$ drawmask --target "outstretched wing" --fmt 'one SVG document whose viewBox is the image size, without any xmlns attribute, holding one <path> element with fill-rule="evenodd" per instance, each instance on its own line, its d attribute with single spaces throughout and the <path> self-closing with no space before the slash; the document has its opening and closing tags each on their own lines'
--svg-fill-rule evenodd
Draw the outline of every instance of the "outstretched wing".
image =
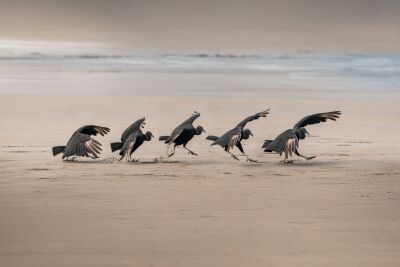
<svg viewBox="0 0 400 267">
<path fill-rule="evenodd" d="M 239 123 L 236 127 L 243 127 L 241 128 L 245 127 L 245 125 L 249 122 L 257 119 L 261 117 L 266 117 L 269 113 L 269 109 L 270 111 L 269 107 L 267 110 L 257 113 L 254 115 L 248 117 Z"/>
<path fill-rule="evenodd" d="M 85 125 L 87 126 L 83 126 L 76 131 L 75 133 L 79 133 L 87 135 L 92 135 L 97 136 L 95 135 L 99 134 L 102 136 L 106 135 L 110 130 L 109 128 L 100 126 L 92 125 Z"/>
<path fill-rule="evenodd" d="M 200 115 L 200 113 L 196 112 L 193 115 L 186 120 L 173 130 L 173 131 L 169 137 L 165 142 L 166 143 L 171 144 L 178 136 L 182 134 L 182 132 L 186 129 L 194 128 L 193 125 L 194 120 L 198 118 Z"/>
<path fill-rule="evenodd" d="M 272 152 L 275 151 L 275 152 L 280 154 L 280 155 L 285 151 L 289 152 L 290 156 L 292 152 L 294 152 L 296 148 L 297 150 L 298 144 L 298 139 L 293 129 L 290 129 L 285 131 L 275 138 L 272 142 L 268 140 L 269 141 L 266 145 L 264 151 L 268 152 Z"/>
<path fill-rule="evenodd" d="M 133 148 L 137 139 L 137 137 L 139 133 L 139 131 L 134 131 L 136 132 L 131 133 L 128 137 L 123 145 L 119 154 L 122 156 L 120 160 L 127 156 L 131 154 L 131 151 Z"/>
<path fill-rule="evenodd" d="M 97 158 L 100 153 L 101 149 L 101 145 L 98 141 L 93 138 L 90 137 L 90 135 L 77 132 L 73 134 L 73 135 L 67 144 L 62 158 L 64 158 L 72 156 L 93 157 Z"/>
<path fill-rule="evenodd" d="M 211 146 L 215 145 L 219 145 L 224 148 L 225 148 L 226 151 L 230 151 L 232 149 L 240 142 L 242 136 L 242 132 L 239 128 L 235 128 L 227 132 L 212 143 Z"/>
<path fill-rule="evenodd" d="M 144 127 L 145 122 L 145 118 L 144 117 L 140 119 L 131 124 L 122 134 L 121 139 L 122 143 L 126 143 L 125 142 L 132 133 L 139 130 Z"/>
<path fill-rule="evenodd" d="M 294 125 L 293 129 L 298 129 L 302 127 L 304 127 L 308 125 L 317 124 L 321 122 L 325 122 L 328 120 L 332 120 L 336 121 L 336 119 L 338 119 L 341 114 L 341 111 L 331 111 L 333 112 L 329 112 L 319 113 L 313 114 L 305 117 L 299 121 Z"/>
</svg>

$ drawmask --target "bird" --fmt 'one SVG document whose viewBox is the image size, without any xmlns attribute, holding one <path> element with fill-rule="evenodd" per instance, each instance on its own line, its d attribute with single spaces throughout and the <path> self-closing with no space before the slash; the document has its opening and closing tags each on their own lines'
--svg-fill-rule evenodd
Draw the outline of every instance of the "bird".
<svg viewBox="0 0 400 267">
<path fill-rule="evenodd" d="M 228 131 L 220 137 L 212 135 L 207 136 L 207 140 L 215 141 L 210 146 L 216 145 L 220 145 L 226 152 L 230 154 L 233 159 L 238 160 L 240 159 L 230 151 L 236 146 L 240 151 L 246 157 L 248 162 L 258 162 L 252 159 L 244 152 L 241 142 L 243 139 L 247 139 L 251 136 L 254 136 L 250 129 L 244 128 L 248 122 L 259 119 L 261 117 L 266 117 L 269 113 L 269 108 L 265 110 L 254 115 L 248 117 L 242 121 L 232 129 Z"/>
<path fill-rule="evenodd" d="M 311 156 L 309 157 L 301 155 L 298 150 L 299 146 L 299 139 L 305 139 L 306 135 L 309 135 L 309 132 L 304 128 L 308 125 L 316 124 L 330 120 L 336 121 L 339 117 L 341 115 L 341 111 L 332 111 L 330 112 L 326 112 L 313 114 L 305 117 L 296 123 L 292 129 L 289 129 L 283 132 L 279 135 L 273 140 L 265 140 L 263 146 L 265 152 L 274 152 L 279 153 L 280 157 L 285 152 L 285 157 L 282 163 L 293 163 L 292 154 L 294 153 L 298 156 L 304 158 L 308 161 L 316 157 L 317 156 Z"/>
<path fill-rule="evenodd" d="M 99 134 L 102 136 L 106 135 L 110 130 L 109 128 L 100 126 L 92 125 L 87 125 L 81 127 L 74 132 L 70 138 L 66 146 L 56 146 L 52 148 L 53 156 L 63 153 L 62 159 L 66 161 L 73 160 L 78 156 L 83 157 L 98 158 L 98 156 L 102 150 L 101 147 L 101 143 L 91 137 Z"/>
<path fill-rule="evenodd" d="M 159 139 L 161 141 L 165 141 L 166 144 L 168 144 L 167 149 L 167 154 L 169 158 L 175 154 L 175 148 L 178 146 L 183 145 L 183 148 L 187 150 L 189 154 L 197 156 L 199 155 L 194 152 L 186 147 L 187 143 L 196 135 L 201 135 L 202 132 L 205 132 L 204 128 L 200 125 L 195 128 L 192 123 L 200 116 L 200 112 L 195 111 L 190 117 L 175 128 L 169 136 L 160 136 Z M 169 148 L 173 143 L 173 151 L 168 154 Z"/>
<path fill-rule="evenodd" d="M 144 143 L 144 141 L 149 141 L 155 136 L 149 131 L 143 133 L 141 129 L 144 128 L 145 123 L 145 119 L 144 117 L 132 123 L 122 134 L 121 137 L 121 142 L 115 142 L 110 144 L 112 152 L 120 150 L 119 155 L 122 157 L 118 160 L 121 160 L 126 157 L 127 161 L 131 160 L 131 156 L 134 151 Z"/>
</svg>

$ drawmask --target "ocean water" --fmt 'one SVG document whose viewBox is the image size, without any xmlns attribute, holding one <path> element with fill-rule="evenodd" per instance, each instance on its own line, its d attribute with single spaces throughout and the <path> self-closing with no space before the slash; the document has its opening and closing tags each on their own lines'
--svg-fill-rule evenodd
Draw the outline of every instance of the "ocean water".
<svg viewBox="0 0 400 267">
<path fill-rule="evenodd" d="M 260 92 L 306 89 L 322 92 L 344 92 L 351 90 L 362 92 L 400 92 L 400 54 L 326 54 L 304 53 L 260 55 L 231 55 L 209 54 L 177 55 L 170 54 L 146 56 L 132 55 L 108 55 L 94 54 L 60 55 L 45 55 L 38 53 L 18 55 L 0 53 L 0 93 L 49 94 L 136 94 L 140 95 L 153 94 L 178 94 L 191 95 L 208 94 L 212 95 L 230 92 L 234 94 Z"/>
</svg>

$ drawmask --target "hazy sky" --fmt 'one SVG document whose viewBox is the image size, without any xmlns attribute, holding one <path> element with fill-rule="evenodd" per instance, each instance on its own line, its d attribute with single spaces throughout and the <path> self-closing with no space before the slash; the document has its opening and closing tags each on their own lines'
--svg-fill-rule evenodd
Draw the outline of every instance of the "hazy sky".
<svg viewBox="0 0 400 267">
<path fill-rule="evenodd" d="M 28 1 L 10 0 L 0 0 L 0 49 L 2 40 L 25 40 L 102 43 L 119 51 L 146 52 L 209 52 L 228 53 L 291 52 L 301 50 L 308 50 L 322 52 L 400 52 L 400 0 L 266 0 L 262 1 L 240 0 L 154 0 L 110 1 L 98 0 L 32 0 Z"/>
</svg>

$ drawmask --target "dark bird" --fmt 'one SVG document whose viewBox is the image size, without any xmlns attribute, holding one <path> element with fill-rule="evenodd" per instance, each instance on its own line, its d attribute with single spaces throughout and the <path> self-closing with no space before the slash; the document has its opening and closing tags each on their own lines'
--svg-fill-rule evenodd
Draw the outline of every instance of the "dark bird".
<svg viewBox="0 0 400 267">
<path fill-rule="evenodd" d="M 150 141 L 154 135 L 149 131 L 143 133 L 141 129 L 144 128 L 145 122 L 145 118 L 141 118 L 130 125 L 122 134 L 121 138 L 121 142 L 115 142 L 110 144 L 112 152 L 120 150 L 119 155 L 122 157 L 118 160 L 122 160 L 125 156 L 128 162 L 131 158 L 132 153 L 146 141 Z"/>
<path fill-rule="evenodd" d="M 330 120 L 336 121 L 339 117 L 341 115 L 341 111 L 333 111 L 331 112 L 319 113 L 307 116 L 302 119 L 295 124 L 293 128 L 285 131 L 273 140 L 265 140 L 263 147 L 265 152 L 276 152 L 281 156 L 284 151 L 285 155 L 285 159 L 282 161 L 286 163 L 291 163 L 294 161 L 288 157 L 290 156 L 292 159 L 292 153 L 294 153 L 298 156 L 304 158 L 308 161 L 316 157 L 316 156 L 307 157 L 300 154 L 298 150 L 299 144 L 299 139 L 305 139 L 306 135 L 310 135 L 304 127 L 308 125 L 316 124 Z"/>
<path fill-rule="evenodd" d="M 253 136 L 252 132 L 248 129 L 244 128 L 247 123 L 251 121 L 255 120 L 261 117 L 266 117 L 269 113 L 270 108 L 266 110 L 258 113 L 254 115 L 250 116 L 245 119 L 232 129 L 230 130 L 220 137 L 210 135 L 206 139 L 214 141 L 211 146 L 215 145 L 219 145 L 224 148 L 225 151 L 230 154 L 233 159 L 239 160 L 237 156 L 230 151 L 236 146 L 247 159 L 247 161 L 254 162 L 257 161 L 253 160 L 244 152 L 241 142 L 243 139 L 247 139 L 251 136 Z"/>
<path fill-rule="evenodd" d="M 168 158 L 175 154 L 175 147 L 182 145 L 187 150 L 189 154 L 197 156 L 197 154 L 191 150 L 186 147 L 187 143 L 196 135 L 200 135 L 201 133 L 205 131 L 201 125 L 197 126 L 196 129 L 193 125 L 193 123 L 201 114 L 195 111 L 194 114 L 174 129 L 170 136 L 160 136 L 159 139 L 161 141 L 165 141 L 166 144 L 168 144 L 167 151 Z M 173 143 L 173 151 L 168 155 L 169 148 Z"/>
<path fill-rule="evenodd" d="M 95 158 L 97 158 L 100 153 L 101 149 L 101 143 L 91 137 L 99 134 L 103 136 L 108 133 L 110 129 L 106 127 L 97 126 L 93 125 L 87 125 L 80 128 L 73 133 L 66 146 L 56 146 L 52 148 L 53 156 L 55 156 L 60 153 L 63 153 L 62 159 L 66 159 L 68 161 L 70 156 L 74 160 L 76 156 Z"/>
</svg>

